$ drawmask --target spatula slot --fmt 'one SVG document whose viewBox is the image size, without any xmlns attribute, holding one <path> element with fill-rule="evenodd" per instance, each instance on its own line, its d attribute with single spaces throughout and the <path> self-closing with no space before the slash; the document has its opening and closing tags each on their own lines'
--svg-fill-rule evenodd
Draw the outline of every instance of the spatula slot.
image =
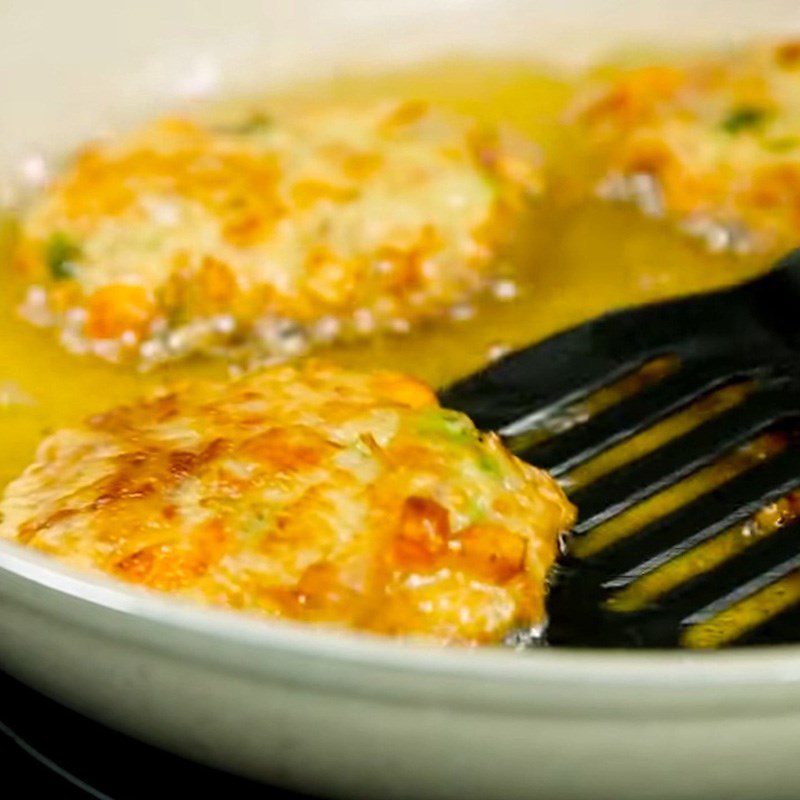
<svg viewBox="0 0 800 800">
<path fill-rule="evenodd" d="M 738 405 L 716 416 L 680 437 L 596 480 L 588 486 L 572 492 L 572 498 L 582 512 L 575 531 L 583 534 L 686 479 L 693 485 L 700 486 L 721 478 L 720 470 L 712 465 L 721 461 L 727 470 L 742 465 L 750 453 L 756 464 L 760 456 L 750 451 L 748 443 L 799 408 L 798 399 L 778 386 L 753 393 Z M 776 447 L 783 434 L 770 433 L 764 442 Z M 701 478 L 692 477 L 707 466 L 707 475 Z"/>
<path fill-rule="evenodd" d="M 758 370 L 745 371 L 724 363 L 714 363 L 685 367 L 652 386 L 606 410 L 559 436 L 529 449 L 515 451 L 522 458 L 546 468 L 569 485 L 567 476 L 581 466 L 657 424 L 727 385 L 747 382 L 762 383 Z M 732 408 L 736 403 L 727 403 Z M 736 389 L 729 394 L 736 395 Z"/>
<path fill-rule="evenodd" d="M 757 383 L 752 379 L 735 379 L 702 395 L 678 410 L 598 454 L 589 460 L 580 464 L 564 475 L 561 480 L 562 484 L 568 491 L 573 492 L 592 483 L 599 478 L 621 467 L 650 453 L 698 427 L 702 424 L 738 405 L 756 389 Z"/>
<path fill-rule="evenodd" d="M 680 637 L 680 644 L 685 647 L 710 649 L 733 643 L 754 629 L 763 625 L 779 614 L 800 604 L 800 552 L 759 575 L 750 581 L 736 587 L 728 594 L 686 619 Z M 800 550 L 800 535 L 794 543 Z"/>
<path fill-rule="evenodd" d="M 640 611 L 657 602 L 687 582 L 719 567 L 727 561 L 749 550 L 761 541 L 800 519 L 800 495 L 794 486 L 791 492 L 761 506 L 758 511 L 720 530 L 720 524 L 703 530 L 681 541 L 674 547 L 623 575 L 606 582 L 603 588 L 611 591 L 604 604 L 609 610 L 622 613 Z"/>
<path fill-rule="evenodd" d="M 628 365 L 621 375 L 596 387 L 586 386 L 548 406 L 532 412 L 505 426 L 499 431 L 512 451 L 521 452 L 561 434 L 592 419 L 602 412 L 638 394 L 645 389 L 661 382 L 680 368 L 680 361 L 674 354 L 657 355 L 640 363 Z"/>
<path fill-rule="evenodd" d="M 673 512 L 681 507 L 726 483 L 735 477 L 752 469 L 760 463 L 778 454 L 786 446 L 780 438 L 769 434 L 765 434 L 735 449 L 721 457 L 636 503 L 631 504 L 614 515 L 583 531 L 573 540 L 572 553 L 579 558 L 592 556 L 607 547 L 635 534 L 653 521 Z"/>
</svg>

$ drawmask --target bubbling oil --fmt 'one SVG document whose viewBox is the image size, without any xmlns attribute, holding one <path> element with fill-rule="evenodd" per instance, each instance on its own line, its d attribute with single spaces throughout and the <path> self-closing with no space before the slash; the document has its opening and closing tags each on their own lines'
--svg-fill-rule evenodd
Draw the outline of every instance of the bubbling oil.
<svg viewBox="0 0 800 800">
<path fill-rule="evenodd" d="M 571 93 L 571 79 L 535 64 L 491 62 L 458 58 L 383 75 L 366 74 L 336 77 L 323 83 L 301 85 L 273 97 L 234 99 L 215 104 L 208 114 L 241 113 L 299 100 L 364 99 L 383 96 L 420 98 L 495 123 L 508 123 L 540 143 L 548 165 L 550 191 L 526 219 L 510 258 L 514 281 L 500 295 L 479 298 L 465 314 L 421 325 L 406 334 L 388 334 L 325 349 L 318 354 L 354 368 L 388 368 L 407 371 L 440 387 L 471 372 L 495 355 L 527 344 L 611 309 L 732 283 L 754 275 L 764 267 L 757 259 L 710 254 L 658 221 L 646 219 L 631 208 L 604 204 L 590 197 L 574 202 L 588 183 L 588 174 L 560 120 Z M 218 361 L 194 359 L 143 374 L 130 367 L 113 366 L 90 356 L 73 356 L 61 348 L 52 332 L 31 327 L 16 316 L 17 289 L 10 278 L 7 257 L 0 266 L 7 271 L 0 293 L 0 487 L 24 469 L 44 435 L 106 407 L 131 400 L 160 384 L 189 376 L 225 376 L 227 367 Z"/>
</svg>

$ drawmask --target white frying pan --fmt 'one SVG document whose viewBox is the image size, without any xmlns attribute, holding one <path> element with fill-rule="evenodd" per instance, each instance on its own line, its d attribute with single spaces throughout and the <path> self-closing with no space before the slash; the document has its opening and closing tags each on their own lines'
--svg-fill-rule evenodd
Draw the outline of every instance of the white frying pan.
<svg viewBox="0 0 800 800">
<path fill-rule="evenodd" d="M 0 667 L 93 718 L 181 754 L 242 774 L 316 793 L 349 798 L 605 798 L 612 800 L 659 798 L 796 798 L 800 784 L 800 647 L 699 654 L 546 650 L 535 652 L 435 650 L 359 635 L 334 635 L 186 605 L 115 583 L 80 576 L 34 553 L 0 542 Z M 30 149 L 65 150 L 104 123 L 126 121 L 189 95 L 261 87 L 342 67 L 386 66 L 459 50 L 582 61 L 622 41 L 720 43 L 760 33 L 800 30 L 800 8 L 795 0 L 529 0 L 320 0 L 90 1 L 4 0 L 0 5 L 0 175 L 9 173 Z"/>
</svg>

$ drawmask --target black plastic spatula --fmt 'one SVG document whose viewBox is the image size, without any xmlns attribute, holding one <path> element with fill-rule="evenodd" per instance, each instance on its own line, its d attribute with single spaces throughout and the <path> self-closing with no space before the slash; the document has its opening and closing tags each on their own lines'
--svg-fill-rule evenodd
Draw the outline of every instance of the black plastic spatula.
<svg viewBox="0 0 800 800">
<path fill-rule="evenodd" d="M 550 471 L 561 480 L 579 510 L 579 520 L 550 592 L 548 642 L 581 646 L 715 647 L 729 644 L 800 641 L 800 491 L 800 426 L 800 249 L 789 255 L 764 277 L 732 289 L 610 314 L 517 352 L 443 391 L 442 403 L 467 412 L 481 428 L 499 431 L 518 456 Z"/>
</svg>

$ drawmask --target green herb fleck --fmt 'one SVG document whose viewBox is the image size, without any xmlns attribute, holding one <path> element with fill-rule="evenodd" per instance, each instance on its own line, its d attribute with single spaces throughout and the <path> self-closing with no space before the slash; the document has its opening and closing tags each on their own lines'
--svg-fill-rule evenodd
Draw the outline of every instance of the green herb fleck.
<svg viewBox="0 0 800 800">
<path fill-rule="evenodd" d="M 469 525 L 481 521 L 485 519 L 487 515 L 486 506 L 484 498 L 480 494 L 469 496 L 466 501 L 464 512 L 469 521 Z"/>
<path fill-rule="evenodd" d="M 68 235 L 62 232 L 56 232 L 50 236 L 45 247 L 45 257 L 52 276 L 56 280 L 74 278 L 76 267 L 75 261 L 80 255 L 80 249 Z"/>
<path fill-rule="evenodd" d="M 423 435 L 438 435 L 454 442 L 463 443 L 476 440 L 479 435 L 467 417 L 458 412 L 446 409 L 435 408 L 422 411 L 419 422 L 419 432 Z"/>
<path fill-rule="evenodd" d="M 502 475 L 502 468 L 496 457 L 481 452 L 478 459 L 479 468 L 484 472 L 495 477 L 498 477 Z"/>
<path fill-rule="evenodd" d="M 759 126 L 766 121 L 768 114 L 766 109 L 753 106 L 742 106 L 732 110 L 730 114 L 724 119 L 721 125 L 722 129 L 728 133 L 732 134 L 736 134 Z"/>
</svg>

